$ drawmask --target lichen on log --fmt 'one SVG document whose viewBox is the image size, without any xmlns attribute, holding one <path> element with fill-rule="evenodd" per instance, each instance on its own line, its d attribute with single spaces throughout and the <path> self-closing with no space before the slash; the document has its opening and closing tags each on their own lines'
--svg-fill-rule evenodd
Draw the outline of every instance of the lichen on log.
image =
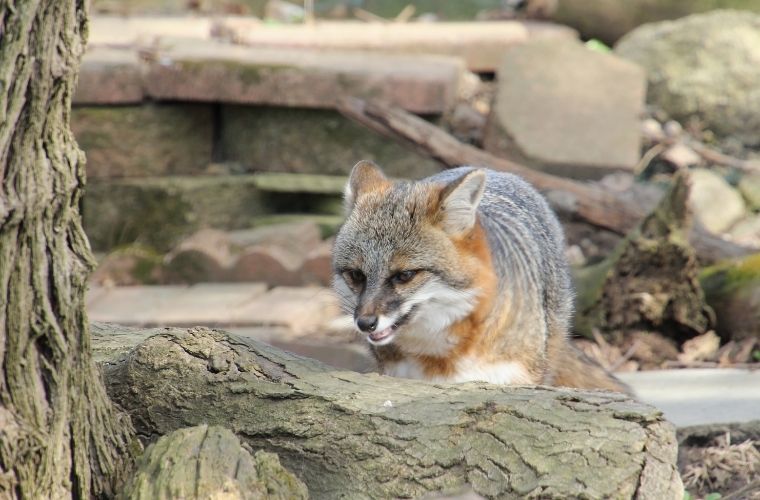
<svg viewBox="0 0 760 500">
<path fill-rule="evenodd" d="M 238 438 L 230 431 L 222 427 L 203 425 L 180 429 L 162 437 L 148 448 L 138 461 L 136 473 L 132 476 L 119 496 L 120 499 L 147 500 L 182 498 L 186 500 L 215 498 L 240 499 L 304 500 L 309 497 L 305 485 L 291 473 L 281 466 L 277 456 L 268 452 L 258 451 L 253 455 L 242 446 Z"/>
<path fill-rule="evenodd" d="M 652 213 L 624 238 L 610 256 L 600 263 L 580 271 L 575 275 L 579 292 L 576 330 L 589 337 L 593 327 L 603 332 L 614 332 L 635 330 L 656 331 L 681 339 L 706 332 L 714 324 L 714 314 L 706 303 L 698 278 L 699 272 L 697 257 L 688 240 L 691 218 L 687 203 L 689 188 L 687 177 L 681 173 L 675 177 L 672 187 Z"/>
<path fill-rule="evenodd" d="M 737 260 L 722 261 L 701 271 L 699 278 L 708 303 L 715 311 L 717 320 L 716 331 L 725 340 L 740 340 L 757 337 L 760 330 L 760 253 Z"/>
<path fill-rule="evenodd" d="M 110 360 L 103 363 L 108 392 L 132 417 L 139 435 L 148 442 L 179 428 L 205 423 L 228 427 L 252 448 L 276 452 L 284 465 L 306 483 L 313 498 L 409 498 L 468 486 L 484 497 L 516 498 L 528 496 L 544 498 L 681 498 L 683 490 L 675 465 L 676 453 L 674 430 L 659 411 L 621 394 L 542 387 L 509 387 L 478 383 L 450 385 L 339 371 L 321 363 L 250 340 L 203 328 L 155 330 L 118 335 L 123 350 L 131 336 L 137 346 L 126 353 L 110 344 Z M 100 341 L 121 327 L 101 325 L 93 347 L 98 357 Z"/>
</svg>

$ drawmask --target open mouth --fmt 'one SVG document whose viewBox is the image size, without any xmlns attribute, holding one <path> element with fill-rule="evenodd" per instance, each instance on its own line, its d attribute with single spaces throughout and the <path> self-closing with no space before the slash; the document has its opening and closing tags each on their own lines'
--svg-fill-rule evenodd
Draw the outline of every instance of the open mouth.
<svg viewBox="0 0 760 500">
<path fill-rule="evenodd" d="M 408 322 L 416 308 L 414 305 L 409 311 L 390 326 L 382 330 L 372 332 L 368 334 L 368 339 L 372 344 L 384 345 L 390 342 L 395 335 L 395 332 L 402 326 Z"/>
</svg>

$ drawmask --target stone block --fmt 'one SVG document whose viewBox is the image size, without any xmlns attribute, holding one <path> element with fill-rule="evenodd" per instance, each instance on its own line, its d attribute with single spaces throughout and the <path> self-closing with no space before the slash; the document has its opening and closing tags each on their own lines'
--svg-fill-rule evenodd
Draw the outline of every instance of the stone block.
<svg viewBox="0 0 760 500">
<path fill-rule="evenodd" d="M 317 247 L 321 241 L 321 232 L 316 222 L 309 220 L 301 220 L 288 223 L 267 225 L 248 229 L 232 231 L 227 234 L 231 243 L 238 247 L 247 247 L 259 245 L 275 245 L 287 248 L 301 249 L 304 254 Z"/>
<path fill-rule="evenodd" d="M 333 241 L 325 241 L 308 253 L 301 267 L 301 279 L 302 283 L 307 284 L 325 286 L 330 286 L 333 278 L 332 255 Z"/>
<path fill-rule="evenodd" d="M 101 47 L 95 47 L 88 50 L 83 57 L 76 92 L 73 99 L 74 105 L 91 104 L 129 104 L 140 103 L 144 98 L 140 59 L 136 50 Z"/>
<path fill-rule="evenodd" d="M 293 286 L 302 284 L 299 271 L 304 259 L 298 249 L 293 249 L 272 245 L 257 245 L 244 250 L 238 258 L 234 266 L 230 271 L 228 275 L 229 280 L 241 282 L 258 281 L 267 283 L 274 286 Z"/>
<path fill-rule="evenodd" d="M 339 97 L 348 96 L 380 99 L 415 113 L 439 114 L 453 108 L 464 67 L 460 59 L 441 56 L 365 53 L 354 51 L 314 51 L 281 47 L 274 48 L 241 46 L 215 41 L 188 39 L 162 40 L 156 59 L 150 63 L 145 80 L 146 94 L 156 99 L 223 102 L 311 108 L 334 108 Z"/>
<path fill-rule="evenodd" d="M 93 181 L 88 184 L 83 203 L 83 216 L 85 228 L 94 250 L 105 251 L 115 246 L 137 242 L 150 246 L 159 251 L 168 251 L 183 238 L 204 227 L 223 229 L 239 229 L 251 227 L 255 216 L 267 213 L 267 209 L 262 202 L 260 193 L 250 175 L 174 177 Z"/>
<path fill-rule="evenodd" d="M 356 162 L 363 159 L 376 161 L 389 176 L 419 179 L 439 172 L 442 168 L 438 162 L 420 155 L 409 148 L 383 137 L 345 118 L 335 111 L 325 110 L 295 109 L 228 105 L 222 107 L 222 127 L 219 146 L 221 153 L 227 160 L 239 162 L 256 171 L 302 173 L 336 175 L 347 175 Z"/>
<path fill-rule="evenodd" d="M 694 169 L 691 173 L 691 187 L 689 202 L 696 218 L 710 231 L 717 234 L 724 232 L 745 215 L 746 207 L 741 194 L 735 189 L 720 175 L 708 169 Z"/>
<path fill-rule="evenodd" d="M 166 256 L 165 275 L 166 282 L 175 283 L 222 282 L 227 280 L 229 270 L 234 263 L 237 256 L 233 248 L 233 244 L 226 232 L 217 229 L 203 228 L 182 241 Z"/>
<path fill-rule="evenodd" d="M 327 238 L 336 234 L 344 219 L 344 215 L 320 214 L 285 213 L 281 214 L 273 214 L 258 216 L 254 218 L 252 222 L 254 227 L 260 227 L 306 221 L 315 223 L 318 227 L 322 238 Z"/>
<path fill-rule="evenodd" d="M 261 173 L 256 175 L 255 180 L 257 187 L 263 191 L 289 193 L 314 193 L 331 195 L 343 195 L 348 178 L 345 176 L 333 176 L 314 174 Z"/>
<path fill-rule="evenodd" d="M 598 178 L 613 171 L 631 171 L 637 163 L 640 153 L 640 116 L 643 111 L 646 87 L 645 73 L 636 65 L 611 55 L 593 51 L 574 41 L 555 40 L 531 42 L 508 49 L 498 72 L 498 88 L 485 136 L 485 149 L 492 153 L 522 162 L 547 172 L 577 178 Z"/>
<path fill-rule="evenodd" d="M 87 157 L 87 170 L 89 178 L 143 177 L 154 175 L 185 175 L 202 173 L 212 161 L 213 122 L 211 105 L 194 104 L 162 104 L 156 105 L 94 107 L 77 107 L 73 109 L 71 126 L 77 140 Z"/>
</svg>

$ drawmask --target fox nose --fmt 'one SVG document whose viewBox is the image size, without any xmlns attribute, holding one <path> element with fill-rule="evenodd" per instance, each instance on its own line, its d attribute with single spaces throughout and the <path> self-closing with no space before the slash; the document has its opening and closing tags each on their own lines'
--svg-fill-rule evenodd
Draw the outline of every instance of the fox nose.
<svg viewBox="0 0 760 500">
<path fill-rule="evenodd" d="M 361 316 L 357 318 L 356 322 L 359 329 L 364 332 L 372 332 L 376 329 L 378 322 L 378 317 L 374 315 L 369 315 L 367 316 Z"/>
</svg>

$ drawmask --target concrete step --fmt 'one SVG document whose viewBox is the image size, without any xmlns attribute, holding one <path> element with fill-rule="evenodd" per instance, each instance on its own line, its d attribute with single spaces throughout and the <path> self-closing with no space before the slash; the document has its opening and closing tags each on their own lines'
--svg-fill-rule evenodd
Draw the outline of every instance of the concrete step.
<svg viewBox="0 0 760 500">
<path fill-rule="evenodd" d="M 334 108 L 339 97 L 348 96 L 380 99 L 415 113 L 440 114 L 453 108 L 465 67 L 460 58 L 437 55 L 388 54 L 376 52 L 328 50 L 313 51 L 296 48 L 235 45 L 214 39 L 172 38 L 163 36 L 147 48 L 138 45 L 117 47 L 93 44 L 84 56 L 80 72 L 80 83 L 74 98 L 75 105 L 136 103 L 146 100 L 213 102 L 308 108 Z"/>
<path fill-rule="evenodd" d="M 337 300 L 329 289 L 317 287 L 278 287 L 268 290 L 266 285 L 259 283 L 240 284 L 199 284 L 191 286 L 174 285 L 166 286 L 133 286 L 108 288 L 93 287 L 88 291 L 87 300 L 88 317 L 92 321 L 144 327 L 163 326 L 207 326 L 224 328 L 247 327 L 278 328 L 292 337 L 314 332 L 329 331 L 331 323 L 340 315 Z"/>
<path fill-rule="evenodd" d="M 751 371 L 738 369 L 724 368 L 720 369 L 689 369 L 634 372 L 617 374 L 620 378 L 631 386 L 641 400 L 661 409 L 667 418 L 678 427 L 716 423 L 743 422 L 760 419 L 760 370 Z"/>
<path fill-rule="evenodd" d="M 264 24 L 255 18 L 233 17 L 127 17 L 93 16 L 90 22 L 89 46 L 134 46 L 151 47 L 168 38 L 182 38 L 206 41 L 217 39 L 233 40 L 238 44 L 282 50 L 295 49 L 302 53 L 306 50 L 319 51 L 366 51 L 377 53 L 456 56 L 464 60 L 469 70 L 491 72 L 497 68 L 506 49 L 529 40 L 564 38 L 577 38 L 577 32 L 568 27 L 549 23 L 513 20 L 480 22 L 395 23 L 343 21 L 319 21 L 313 24 Z"/>
</svg>

